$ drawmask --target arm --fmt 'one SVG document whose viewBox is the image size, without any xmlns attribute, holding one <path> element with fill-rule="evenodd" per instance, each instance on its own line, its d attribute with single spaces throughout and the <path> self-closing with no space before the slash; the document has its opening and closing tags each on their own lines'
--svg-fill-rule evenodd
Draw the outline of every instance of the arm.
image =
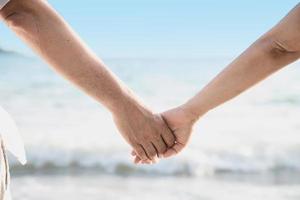
<svg viewBox="0 0 300 200">
<path fill-rule="evenodd" d="M 51 6 L 46 1 L 40 0 L 12 0 L 1 10 L 0 15 L 8 26 L 35 51 L 54 68 L 53 69 L 75 84 L 88 94 L 100 102 L 111 111 L 117 126 L 126 140 L 138 153 L 144 160 L 149 158 L 152 159 L 158 154 L 162 154 L 168 146 L 174 144 L 175 138 L 160 116 L 153 113 L 141 103 L 119 79 L 110 71 L 106 67 L 83 43 L 67 24 Z"/>
<path fill-rule="evenodd" d="M 237 58 L 215 78 L 201 91 L 194 97 L 187 102 L 184 107 L 194 114 L 196 119 L 201 116 L 201 115 L 231 99 L 243 92 L 288 64 L 298 59 L 300 55 L 300 5 L 291 11 L 283 20 L 249 47 L 246 51 Z"/>
<path fill-rule="evenodd" d="M 297 60 L 300 55 L 300 3 L 281 21 L 277 25 L 255 42 L 243 53 L 237 58 L 194 97 L 181 106 L 177 108 L 167 111 L 163 115 L 169 126 L 174 132 L 178 143 L 164 155 L 167 157 L 174 155 L 181 151 L 186 145 L 191 134 L 194 123 L 202 116 L 209 111 L 239 95 L 243 92 L 288 64 Z"/>
</svg>

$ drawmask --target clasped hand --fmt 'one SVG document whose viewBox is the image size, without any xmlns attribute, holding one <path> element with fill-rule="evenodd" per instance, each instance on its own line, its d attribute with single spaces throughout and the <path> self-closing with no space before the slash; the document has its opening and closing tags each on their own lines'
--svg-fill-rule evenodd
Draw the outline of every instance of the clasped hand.
<svg viewBox="0 0 300 200">
<path fill-rule="evenodd" d="M 124 138 L 131 146 L 133 148 L 132 155 L 136 164 L 152 164 L 157 163 L 160 158 L 167 158 L 176 155 L 184 149 L 188 142 L 195 122 L 195 117 L 186 109 L 182 106 L 172 109 L 160 114 L 155 114 L 149 109 L 139 105 L 135 106 L 128 105 L 123 111 L 113 115 L 114 120 L 119 130 Z"/>
</svg>

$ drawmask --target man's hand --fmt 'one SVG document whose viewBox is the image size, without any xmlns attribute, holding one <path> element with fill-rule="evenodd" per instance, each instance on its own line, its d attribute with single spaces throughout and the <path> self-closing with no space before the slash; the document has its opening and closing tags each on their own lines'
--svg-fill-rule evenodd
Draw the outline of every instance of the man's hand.
<svg viewBox="0 0 300 200">
<path fill-rule="evenodd" d="M 182 151 L 187 145 L 189 141 L 191 134 L 192 134 L 194 125 L 198 118 L 194 116 L 191 112 L 184 108 L 184 106 L 182 106 L 167 111 L 161 114 L 161 116 L 164 120 L 168 126 L 171 131 L 172 131 L 176 138 L 175 144 L 171 147 L 167 149 L 167 150 L 163 155 L 164 158 L 170 157 L 176 155 Z M 149 164 L 149 160 L 141 160 L 141 159 L 133 150 L 132 154 L 135 158 L 135 163 Z"/>
<path fill-rule="evenodd" d="M 151 163 L 157 163 L 157 158 L 162 156 L 166 152 L 168 148 L 173 146 L 175 142 L 175 137 L 171 131 L 165 123 L 163 119 L 160 115 L 154 114 L 146 108 L 138 104 L 134 103 L 126 103 L 124 107 L 116 113 L 113 114 L 114 120 L 119 130 L 125 139 L 134 149 L 140 159 L 144 162 Z"/>
</svg>

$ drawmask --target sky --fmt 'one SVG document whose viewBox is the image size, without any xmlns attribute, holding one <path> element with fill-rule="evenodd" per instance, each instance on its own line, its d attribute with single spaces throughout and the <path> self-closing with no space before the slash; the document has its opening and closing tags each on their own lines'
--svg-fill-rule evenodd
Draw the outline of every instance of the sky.
<svg viewBox="0 0 300 200">
<path fill-rule="evenodd" d="M 104 58 L 196 58 L 206 56 L 234 56 L 239 54 L 261 35 L 272 27 L 292 9 L 299 2 L 295 0 L 246 0 L 242 1 L 234 0 L 219 1 L 215 0 L 96 0 L 74 1 L 49 0 L 49 3 L 66 19 L 85 42 L 99 55 Z M 0 47 L 5 49 L 12 50 L 28 55 L 35 55 L 1 22 L 0 29 Z"/>
</svg>

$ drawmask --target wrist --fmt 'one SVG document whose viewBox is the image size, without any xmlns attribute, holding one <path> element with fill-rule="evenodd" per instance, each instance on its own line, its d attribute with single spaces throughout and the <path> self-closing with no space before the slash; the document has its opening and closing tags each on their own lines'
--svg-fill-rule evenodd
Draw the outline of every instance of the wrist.
<svg viewBox="0 0 300 200">
<path fill-rule="evenodd" d="M 141 101 L 128 89 L 126 89 L 124 93 L 123 91 L 119 96 L 119 97 L 111 101 L 111 106 L 110 104 L 109 109 L 114 116 L 122 114 L 128 115 L 129 114 L 145 113 L 154 114 L 144 105 L 143 105 Z"/>
<path fill-rule="evenodd" d="M 194 123 L 197 121 L 204 115 L 209 111 L 203 107 L 199 106 L 193 104 L 193 102 L 188 102 L 180 106 L 183 111 L 188 119 L 190 121 Z"/>
</svg>

